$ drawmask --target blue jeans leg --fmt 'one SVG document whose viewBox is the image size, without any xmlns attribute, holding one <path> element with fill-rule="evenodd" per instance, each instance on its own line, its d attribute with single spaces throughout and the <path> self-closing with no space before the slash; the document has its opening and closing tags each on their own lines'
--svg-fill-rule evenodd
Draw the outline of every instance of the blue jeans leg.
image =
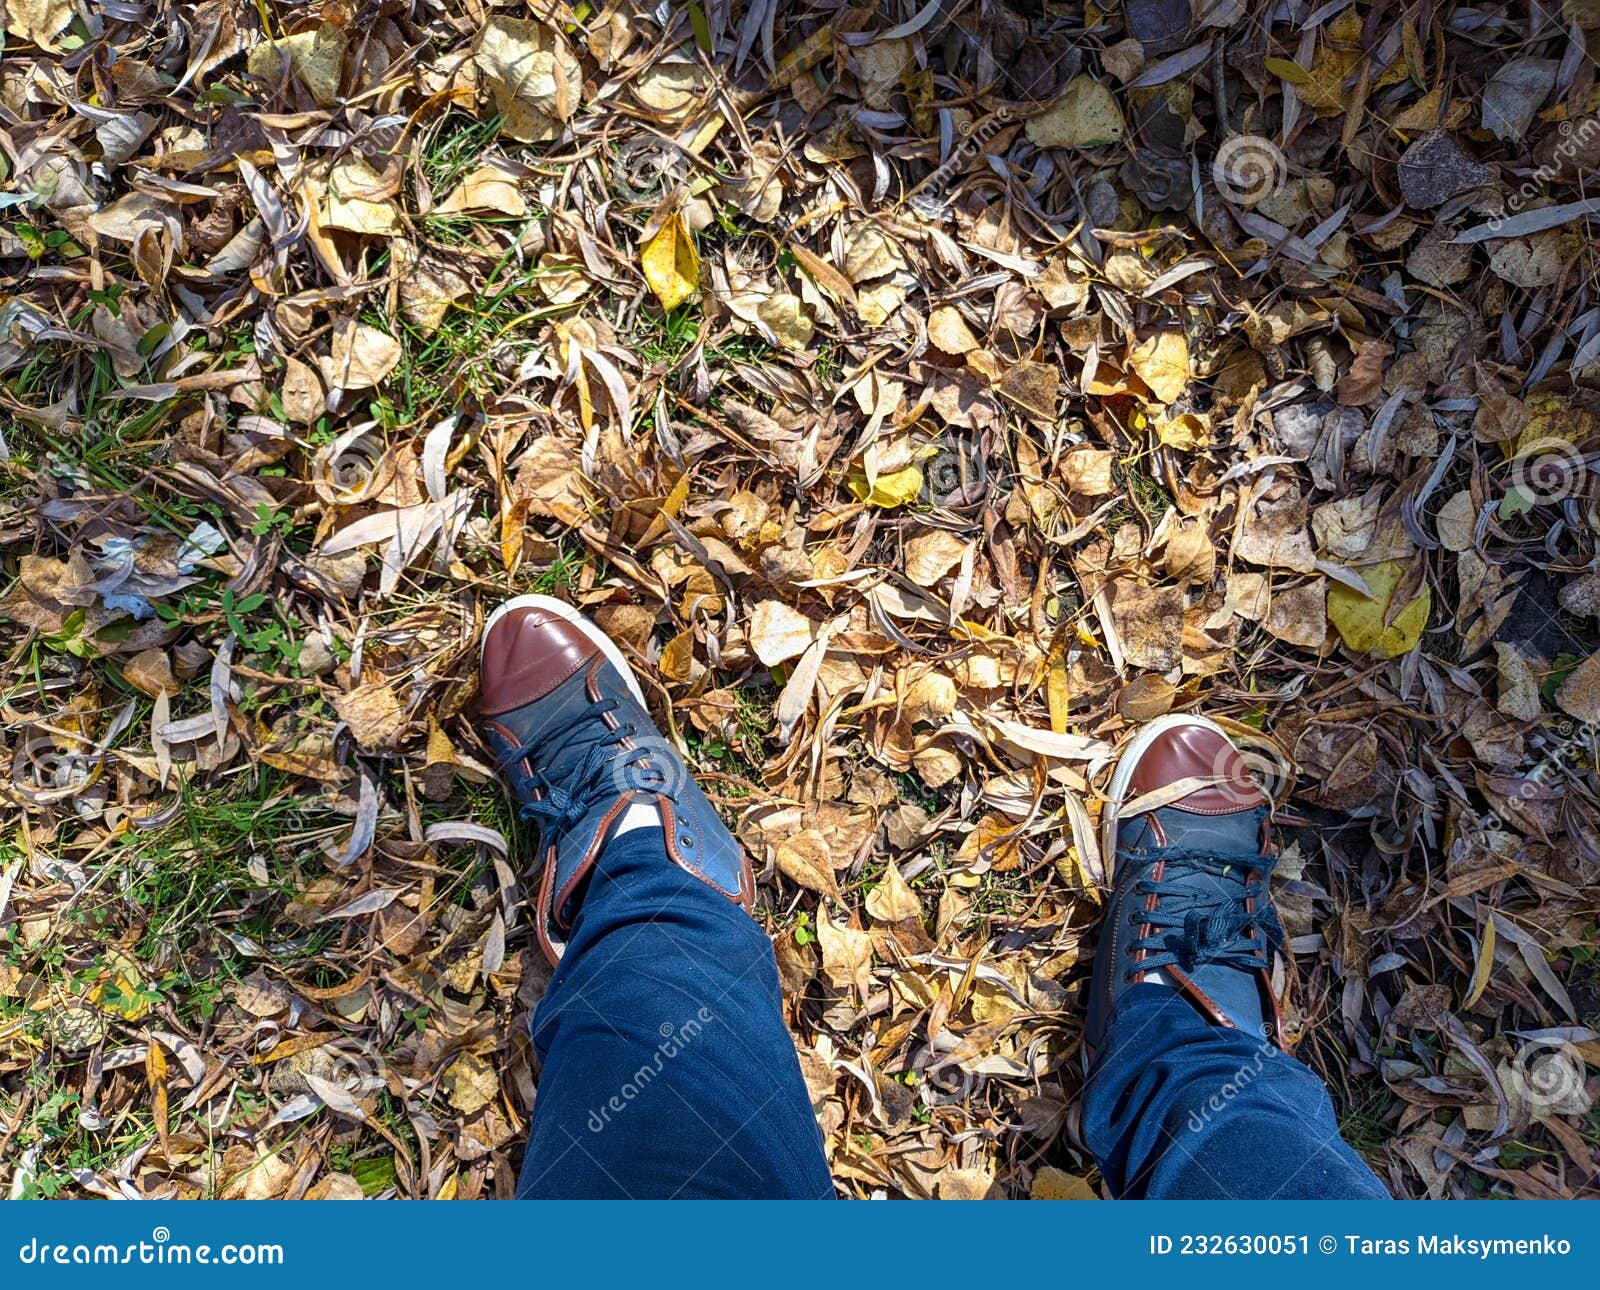
<svg viewBox="0 0 1600 1290">
<path fill-rule="evenodd" d="M 1257 1035 L 1210 1025 L 1168 986 L 1144 983 L 1129 990 L 1108 1027 L 1105 1049 L 1090 1076 L 1084 1095 L 1084 1136 L 1112 1193 L 1118 1197 L 1180 1199 L 1388 1199 L 1389 1193 L 1353 1149 L 1341 1140 L 1327 1088 L 1311 1070 Z"/>
<path fill-rule="evenodd" d="M 772 948 L 763 931 L 725 896 L 670 863 L 659 828 L 626 832 L 606 847 L 581 906 L 567 950 L 534 1014 L 531 1037 L 542 1065 L 518 1195 L 527 1198 L 826 1198 L 834 1195 L 819 1131 L 781 1010 L 781 995 Z"/>
</svg>

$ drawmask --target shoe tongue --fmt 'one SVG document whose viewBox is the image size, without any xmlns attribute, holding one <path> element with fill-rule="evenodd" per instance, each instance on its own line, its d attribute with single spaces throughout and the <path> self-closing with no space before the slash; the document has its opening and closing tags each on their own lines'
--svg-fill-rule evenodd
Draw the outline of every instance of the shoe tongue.
<svg viewBox="0 0 1600 1290">
<path fill-rule="evenodd" d="M 1265 1016 L 1259 975 L 1255 972 L 1214 965 L 1206 965 L 1183 975 L 1236 1027 L 1247 1034 L 1262 1035 Z"/>
<path fill-rule="evenodd" d="M 1262 806 L 1219 815 L 1201 815 L 1171 807 L 1164 807 L 1127 821 L 1128 826 L 1138 829 L 1138 836 L 1123 836 L 1123 844 L 1142 848 L 1163 847 L 1228 853 L 1253 852 L 1260 848 L 1266 811 Z M 1160 832 L 1150 828 L 1152 820 Z"/>
</svg>

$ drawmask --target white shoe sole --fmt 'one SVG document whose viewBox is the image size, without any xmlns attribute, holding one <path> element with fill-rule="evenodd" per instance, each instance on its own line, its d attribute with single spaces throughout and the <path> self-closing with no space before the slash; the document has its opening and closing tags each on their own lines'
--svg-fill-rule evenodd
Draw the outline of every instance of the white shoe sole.
<svg viewBox="0 0 1600 1290">
<path fill-rule="evenodd" d="M 1107 883 L 1111 881 L 1115 864 L 1117 829 L 1121 807 L 1126 801 L 1132 777 L 1139 760 L 1156 738 L 1168 731 L 1183 726 L 1199 726 L 1216 732 L 1231 743 L 1231 739 L 1220 725 L 1208 718 L 1186 714 L 1168 714 L 1145 724 L 1120 754 L 1108 788 L 1101 829 L 1102 862 Z"/>
<path fill-rule="evenodd" d="M 553 597 L 536 594 L 531 594 L 511 598 L 493 611 L 485 624 L 482 640 L 486 642 L 490 632 L 498 620 L 507 613 L 519 609 L 537 609 L 561 618 L 576 627 L 591 640 L 622 677 L 641 707 L 648 707 L 636 675 L 616 644 L 601 630 L 570 605 Z M 480 663 L 483 650 L 480 646 Z"/>
</svg>

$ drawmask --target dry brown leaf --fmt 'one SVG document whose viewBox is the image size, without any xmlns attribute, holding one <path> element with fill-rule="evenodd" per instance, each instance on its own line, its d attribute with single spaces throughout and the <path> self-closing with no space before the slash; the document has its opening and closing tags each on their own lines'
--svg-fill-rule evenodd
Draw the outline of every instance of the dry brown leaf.
<svg viewBox="0 0 1600 1290">
<path fill-rule="evenodd" d="M 261 42 L 252 48 L 248 57 L 248 71 L 275 86 L 291 75 L 302 84 L 320 107 L 333 107 L 339 100 L 343 63 L 348 44 L 348 33 L 344 28 L 322 25 L 315 29 Z"/>
<path fill-rule="evenodd" d="M 1591 724 L 1600 723 L 1600 651 L 1592 654 L 1566 677 L 1556 691 L 1555 700 L 1558 707 L 1580 721 Z"/>
<path fill-rule="evenodd" d="M 405 725 L 405 713 L 393 690 L 382 682 L 371 682 L 334 698 L 333 705 L 339 716 L 349 727 L 353 736 L 364 751 L 375 752 L 389 747 Z"/>
<path fill-rule="evenodd" d="M 321 381 L 313 368 L 291 355 L 285 361 L 285 373 L 280 396 L 285 415 L 293 422 L 303 425 L 313 425 L 326 409 L 326 399 Z"/>
<path fill-rule="evenodd" d="M 835 921 L 829 913 L 821 911 L 817 923 L 817 937 L 822 956 L 822 971 L 829 984 L 841 992 L 853 987 L 863 1000 L 871 990 L 872 939 L 868 933 Z"/>
<path fill-rule="evenodd" d="M 951 306 L 942 306 L 931 313 L 928 319 L 927 330 L 929 342 L 944 353 L 957 356 L 964 355 L 978 347 L 980 343 L 969 327 L 960 312 Z"/>
<path fill-rule="evenodd" d="M 920 902 L 901 874 L 897 864 L 890 862 L 881 879 L 865 899 L 866 911 L 877 921 L 891 924 L 921 919 L 922 913 Z"/>
<path fill-rule="evenodd" d="M 387 333 L 368 324 L 347 317 L 334 325 L 330 354 L 323 362 L 323 372 L 327 385 L 334 390 L 359 390 L 374 387 L 383 381 L 400 361 L 403 351 L 399 343 Z"/>
<path fill-rule="evenodd" d="M 434 210 L 436 215 L 482 214 L 486 213 L 518 217 L 527 214 L 528 206 L 515 176 L 493 165 L 479 167 L 468 173 L 445 197 Z"/>
<path fill-rule="evenodd" d="M 582 90 L 582 68 L 564 38 L 542 22 L 495 16 L 485 22 L 473 44 L 473 59 L 487 81 L 503 133 L 522 142 L 545 142 L 556 137 L 562 124 L 571 119 L 580 102 Z"/>
<path fill-rule="evenodd" d="M 817 829 L 807 828 L 779 841 L 776 848 L 776 861 L 779 871 L 799 886 L 828 897 L 837 903 L 840 898 L 827 839 Z"/>
<path fill-rule="evenodd" d="M 907 544 L 904 567 L 907 577 L 919 586 L 931 588 L 959 564 L 969 548 L 969 544 L 943 530 L 935 530 L 911 539 Z"/>
<path fill-rule="evenodd" d="M 764 601 L 756 606 L 752 613 L 748 633 L 752 650 L 765 666 L 772 667 L 802 654 L 818 634 L 818 625 L 780 601 Z"/>
</svg>

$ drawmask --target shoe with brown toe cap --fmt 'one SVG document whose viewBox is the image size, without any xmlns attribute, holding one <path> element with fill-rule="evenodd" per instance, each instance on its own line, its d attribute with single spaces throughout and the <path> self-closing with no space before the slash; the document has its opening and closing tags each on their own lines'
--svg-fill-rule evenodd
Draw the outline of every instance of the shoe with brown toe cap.
<svg viewBox="0 0 1600 1290">
<path fill-rule="evenodd" d="M 1086 1066 L 1102 1051 L 1106 1029 L 1125 991 L 1146 982 L 1174 988 L 1214 1025 L 1253 1031 L 1281 1045 L 1281 1022 L 1270 982 L 1271 961 L 1283 938 L 1268 893 L 1276 858 L 1267 832 L 1272 802 L 1223 728 L 1203 717 L 1173 714 L 1145 724 L 1121 753 L 1112 777 L 1103 823 L 1102 849 L 1111 870 L 1111 892 L 1094 964 L 1085 1035 Z"/>
<path fill-rule="evenodd" d="M 513 598 L 494 612 L 486 625 L 482 649 L 479 710 L 481 728 L 522 816 L 538 824 L 541 866 L 536 923 L 541 946 L 553 964 L 560 959 L 588 884 L 604 869 L 604 848 L 634 804 L 653 808 L 662 827 L 669 860 L 748 910 L 753 903 L 754 877 L 745 854 L 689 774 L 676 748 L 653 726 L 637 679 L 618 646 L 587 618 L 554 597 L 532 595 Z"/>
</svg>

